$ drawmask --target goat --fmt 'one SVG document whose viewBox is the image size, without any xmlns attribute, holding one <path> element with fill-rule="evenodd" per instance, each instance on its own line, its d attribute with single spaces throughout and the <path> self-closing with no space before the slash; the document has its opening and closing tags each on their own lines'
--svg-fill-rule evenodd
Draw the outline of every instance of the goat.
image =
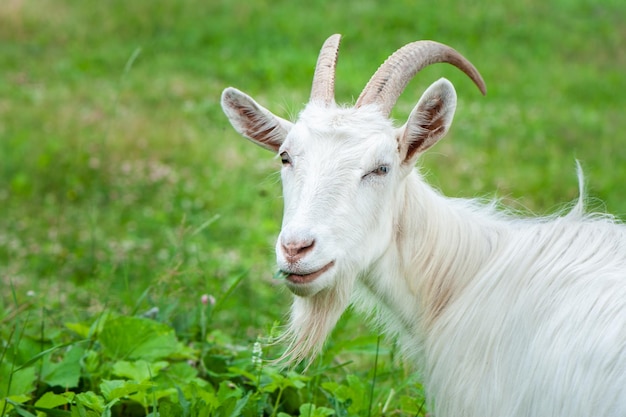
<svg viewBox="0 0 626 417">
<path fill-rule="evenodd" d="M 334 79 L 340 35 L 333 35 L 324 43 L 316 64 L 310 100 L 294 124 L 274 114 L 234 87 L 224 89 L 221 104 L 233 127 L 247 139 L 280 155 L 285 213 L 276 245 L 277 264 L 294 299 L 285 339 L 288 343 L 285 360 L 295 362 L 318 353 L 337 320 L 350 303 L 373 318 L 388 333 L 397 338 L 403 352 L 422 372 L 431 410 L 439 417 L 626 416 L 626 227 L 607 215 L 584 213 L 582 185 L 580 199 L 569 212 L 542 218 L 523 218 L 477 200 L 447 198 L 427 184 L 415 166 L 418 157 L 448 132 L 456 106 L 456 91 L 444 77 L 432 84 L 424 93 L 403 126 L 395 128 L 388 115 L 406 85 L 421 68 L 437 62 L 449 62 L 467 74 L 485 95 L 485 83 L 475 67 L 454 49 L 432 41 L 411 42 L 391 55 L 371 78 L 353 107 L 337 106 L 334 97 Z"/>
</svg>

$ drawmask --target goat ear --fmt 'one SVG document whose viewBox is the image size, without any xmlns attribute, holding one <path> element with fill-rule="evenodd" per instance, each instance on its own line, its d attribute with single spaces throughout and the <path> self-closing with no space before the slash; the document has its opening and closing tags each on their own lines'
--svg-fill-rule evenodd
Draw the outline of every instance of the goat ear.
<svg viewBox="0 0 626 417">
<path fill-rule="evenodd" d="M 257 144 L 271 151 L 277 152 L 291 128 L 292 123 L 275 115 L 257 103 L 248 95 L 234 88 L 230 87 L 224 90 L 222 94 L 221 101 L 222 108 L 235 130 L 245 137 Z"/>
<path fill-rule="evenodd" d="M 432 146 L 438 141 L 445 136 L 452 122 L 456 106 L 456 93 L 452 84 L 446 78 L 442 78 L 430 86 L 424 93 L 411 113 L 407 122 L 400 130 L 398 135 L 400 153 L 404 163 L 413 165 L 418 156 Z"/>
</svg>

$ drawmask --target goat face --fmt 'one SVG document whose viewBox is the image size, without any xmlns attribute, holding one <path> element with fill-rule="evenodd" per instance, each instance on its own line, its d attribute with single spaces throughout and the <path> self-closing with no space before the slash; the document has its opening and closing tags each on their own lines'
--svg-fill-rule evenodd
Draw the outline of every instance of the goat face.
<svg viewBox="0 0 626 417">
<path fill-rule="evenodd" d="M 276 246 L 277 261 L 291 292 L 301 296 L 310 296 L 334 286 L 337 278 L 362 274 L 391 244 L 394 231 L 394 220 L 402 206 L 400 189 L 406 176 L 411 170 L 419 154 L 431 146 L 446 133 L 454 114 L 456 95 L 451 83 L 442 78 L 427 90 L 403 127 L 396 129 L 375 104 L 356 108 L 342 108 L 311 102 L 300 115 L 297 122 L 293 124 L 272 114 L 242 92 L 232 88 L 226 89 L 222 97 L 223 108 L 236 130 L 256 143 L 277 153 L 283 163 L 281 174 L 285 207 L 282 228 Z"/>
<path fill-rule="evenodd" d="M 336 278 L 360 272 L 369 260 L 376 259 L 388 244 L 391 237 L 393 213 L 393 193 L 399 178 L 399 161 L 393 128 L 390 123 L 375 112 L 351 109 L 330 109 L 312 104 L 307 107 L 278 150 L 283 164 L 281 173 L 285 206 L 282 229 L 276 245 L 278 266 L 285 275 L 288 287 L 297 295 L 308 296 L 332 286 Z"/>
<path fill-rule="evenodd" d="M 425 92 L 404 126 L 395 129 L 388 117 L 395 102 L 407 83 L 422 68 L 435 62 L 448 62 L 463 70 L 485 92 L 484 82 L 472 64 L 451 48 L 433 41 L 422 41 L 409 44 L 392 54 L 373 76 L 352 108 L 343 108 L 336 105 L 334 99 L 334 75 L 340 36 L 334 34 L 326 41 L 318 58 L 310 101 L 295 124 L 276 116 L 239 90 L 228 88 L 222 93 L 222 106 L 232 125 L 243 136 L 279 155 L 283 165 L 281 172 L 285 205 L 282 229 L 276 245 L 277 261 L 291 291 L 300 296 L 312 296 L 365 273 L 392 243 L 395 219 L 403 204 L 401 189 L 418 156 L 445 135 L 451 123 L 456 105 L 456 94 L 451 83 L 444 79 L 437 81 Z"/>
</svg>

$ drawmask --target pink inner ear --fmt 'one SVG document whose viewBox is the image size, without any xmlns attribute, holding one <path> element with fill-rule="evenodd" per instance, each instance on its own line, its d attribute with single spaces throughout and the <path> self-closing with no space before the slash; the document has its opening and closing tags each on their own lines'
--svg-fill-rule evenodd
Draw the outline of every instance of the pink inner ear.
<svg viewBox="0 0 626 417">
<path fill-rule="evenodd" d="M 408 143 L 407 154 L 404 161 L 412 160 L 416 153 L 424 151 L 434 144 L 445 132 L 447 127 L 445 122 L 444 111 L 444 100 L 439 96 L 431 98 L 426 104 L 419 109 L 416 115 L 409 120 L 409 124 L 405 133 L 405 139 Z M 416 126 L 409 126 L 415 122 Z"/>
<path fill-rule="evenodd" d="M 276 121 L 259 114 L 258 112 L 248 107 L 242 107 L 237 109 L 247 122 L 245 126 L 246 131 L 246 135 L 273 148 L 279 149 L 278 148 L 275 143 L 278 135 L 277 129 L 279 129 L 278 123 Z"/>
<path fill-rule="evenodd" d="M 229 117 L 234 126 L 241 134 L 265 148 L 273 151 L 277 151 L 285 134 L 284 129 L 280 124 L 276 117 L 265 111 L 249 98 L 229 97 L 226 101 L 230 115 Z"/>
<path fill-rule="evenodd" d="M 443 112 L 443 108 L 444 102 L 440 96 L 436 96 L 429 100 L 427 104 L 427 108 L 424 109 L 425 123 L 420 126 L 423 128 L 431 132 L 431 134 L 444 133 L 441 131 L 445 130 L 445 122 L 442 116 Z"/>
</svg>

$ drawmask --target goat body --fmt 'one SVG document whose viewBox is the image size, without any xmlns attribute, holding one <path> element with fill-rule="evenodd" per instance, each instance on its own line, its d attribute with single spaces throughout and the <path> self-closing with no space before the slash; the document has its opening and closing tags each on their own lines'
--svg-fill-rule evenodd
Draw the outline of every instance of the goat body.
<svg viewBox="0 0 626 417">
<path fill-rule="evenodd" d="M 394 329 L 406 353 L 419 363 L 425 378 L 425 383 L 437 416 L 625 416 L 626 410 L 626 230 L 606 218 L 586 218 L 578 207 L 562 218 L 525 220 L 508 218 L 476 203 L 448 199 L 434 193 L 417 180 L 404 191 L 407 202 L 399 231 L 418 238 L 398 241 L 372 268 L 372 273 L 359 281 L 357 307 L 365 312 L 376 311 L 383 327 Z"/>
<path fill-rule="evenodd" d="M 626 227 L 607 216 L 584 214 L 582 200 L 566 215 L 524 220 L 474 200 L 448 198 L 431 188 L 413 166 L 420 155 L 445 135 L 451 123 L 456 103 L 454 88 L 447 80 L 440 80 L 427 89 L 404 126 L 396 129 L 387 116 L 401 91 L 420 68 L 434 62 L 449 62 L 466 72 L 484 93 L 484 83 L 472 65 L 451 48 L 431 42 L 409 44 L 392 55 L 370 81 L 352 109 L 334 104 L 334 69 L 339 39 L 337 34 L 327 40 L 318 59 L 311 100 L 295 123 L 279 118 L 238 90 L 231 88 L 224 90 L 221 104 L 236 130 L 258 144 L 281 155 L 285 208 L 282 228 L 276 247 L 278 265 L 287 277 L 286 284 L 295 295 L 285 339 L 289 344 L 285 357 L 294 362 L 317 353 L 345 308 L 351 303 L 370 316 L 390 334 L 397 337 L 404 352 L 422 371 L 432 410 L 439 417 L 626 416 Z"/>
</svg>

